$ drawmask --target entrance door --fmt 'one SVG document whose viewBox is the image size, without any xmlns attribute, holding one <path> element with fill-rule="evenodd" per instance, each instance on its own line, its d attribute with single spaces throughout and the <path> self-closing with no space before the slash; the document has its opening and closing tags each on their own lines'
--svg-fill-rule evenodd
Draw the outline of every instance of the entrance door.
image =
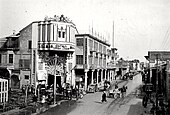
<svg viewBox="0 0 170 115">
<path fill-rule="evenodd" d="M 48 77 L 48 86 L 52 86 L 50 85 L 54 84 L 54 75 L 49 74 Z M 61 84 L 61 76 L 56 76 L 56 85 L 59 85 L 57 86 L 62 87 Z"/>
</svg>

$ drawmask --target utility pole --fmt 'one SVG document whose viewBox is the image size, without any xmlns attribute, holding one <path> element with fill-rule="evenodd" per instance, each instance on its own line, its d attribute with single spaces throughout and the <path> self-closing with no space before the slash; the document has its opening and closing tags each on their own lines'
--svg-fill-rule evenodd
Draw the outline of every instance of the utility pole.
<svg viewBox="0 0 170 115">
<path fill-rule="evenodd" d="M 156 115 L 158 115 L 158 110 L 157 112 L 158 106 L 158 54 L 156 54 Z"/>
<path fill-rule="evenodd" d="M 54 59 L 55 63 L 54 74 L 54 105 L 56 102 L 56 71 L 57 59 L 57 55 L 56 53 Z"/>
</svg>

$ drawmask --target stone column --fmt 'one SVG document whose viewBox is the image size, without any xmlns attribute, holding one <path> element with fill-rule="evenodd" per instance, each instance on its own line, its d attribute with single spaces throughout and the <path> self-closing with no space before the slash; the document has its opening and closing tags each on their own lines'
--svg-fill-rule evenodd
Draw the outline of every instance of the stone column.
<svg viewBox="0 0 170 115">
<path fill-rule="evenodd" d="M 87 74 L 88 70 L 85 70 L 85 84 L 84 89 L 86 92 L 87 88 L 87 78 L 88 78 Z"/>
<path fill-rule="evenodd" d="M 47 38 L 47 23 L 45 23 L 45 42 L 48 41 Z"/>
<path fill-rule="evenodd" d="M 109 76 L 110 76 L 109 69 L 107 72 L 107 80 L 110 81 Z"/>
<path fill-rule="evenodd" d="M 111 76 L 112 76 L 111 69 L 110 71 L 110 81 L 112 81 Z"/>
<path fill-rule="evenodd" d="M 103 69 L 101 69 L 101 83 L 103 80 Z"/>
<path fill-rule="evenodd" d="M 53 41 L 54 38 L 52 37 L 54 36 L 53 33 L 53 24 L 50 24 L 50 41 Z"/>
<path fill-rule="evenodd" d="M 40 34 L 39 38 L 40 42 L 42 41 L 42 25 L 40 22 L 39 28 L 40 26 L 39 36 Z"/>
<path fill-rule="evenodd" d="M 94 70 L 92 70 L 91 80 L 91 84 L 94 84 Z"/>
<path fill-rule="evenodd" d="M 105 74 L 104 78 L 106 81 L 106 77 L 107 69 L 105 69 Z"/>
<path fill-rule="evenodd" d="M 99 70 L 97 68 L 97 77 L 96 82 L 98 85 L 99 80 L 98 82 L 99 73 Z"/>
</svg>

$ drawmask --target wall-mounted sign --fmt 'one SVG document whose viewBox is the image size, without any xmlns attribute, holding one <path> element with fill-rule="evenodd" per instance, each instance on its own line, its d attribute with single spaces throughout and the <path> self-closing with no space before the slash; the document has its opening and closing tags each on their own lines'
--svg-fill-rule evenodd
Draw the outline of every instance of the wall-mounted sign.
<svg viewBox="0 0 170 115">
<path fill-rule="evenodd" d="M 70 46 L 61 44 L 56 44 L 55 50 L 56 49 L 69 50 L 70 48 Z"/>
</svg>

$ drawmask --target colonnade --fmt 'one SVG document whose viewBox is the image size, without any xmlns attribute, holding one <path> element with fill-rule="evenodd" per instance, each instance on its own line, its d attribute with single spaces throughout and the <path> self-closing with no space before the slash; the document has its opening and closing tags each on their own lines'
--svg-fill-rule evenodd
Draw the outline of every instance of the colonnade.
<svg viewBox="0 0 170 115">
<path fill-rule="evenodd" d="M 87 69 L 83 72 L 85 72 L 84 76 L 85 74 L 85 82 L 84 83 L 85 87 L 84 88 L 86 92 L 88 85 L 91 84 L 100 84 L 98 83 L 102 82 L 106 80 L 109 81 L 113 81 L 115 78 L 116 73 L 115 69 L 99 69 L 89 70 Z M 88 76 L 88 74 L 86 73 L 91 72 L 90 76 Z M 88 84 L 88 79 L 90 79 L 90 83 Z"/>
</svg>

